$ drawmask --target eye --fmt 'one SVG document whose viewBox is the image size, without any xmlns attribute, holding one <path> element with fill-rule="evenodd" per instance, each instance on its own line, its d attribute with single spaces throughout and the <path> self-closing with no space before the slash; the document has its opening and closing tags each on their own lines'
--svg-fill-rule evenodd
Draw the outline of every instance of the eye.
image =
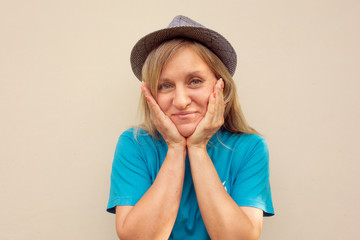
<svg viewBox="0 0 360 240">
<path fill-rule="evenodd" d="M 202 82 L 202 80 L 198 79 L 193 79 L 190 81 L 190 85 L 195 86 L 197 86 L 201 84 Z"/>
<path fill-rule="evenodd" d="M 158 88 L 159 92 L 161 90 L 167 90 L 173 87 L 172 86 L 170 83 L 165 83 L 167 82 L 160 84 L 159 84 Z"/>
</svg>

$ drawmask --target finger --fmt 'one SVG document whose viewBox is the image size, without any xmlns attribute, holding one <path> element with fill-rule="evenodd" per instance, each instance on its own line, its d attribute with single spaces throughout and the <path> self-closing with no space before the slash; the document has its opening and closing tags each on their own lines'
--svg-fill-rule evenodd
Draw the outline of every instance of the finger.
<svg viewBox="0 0 360 240">
<path fill-rule="evenodd" d="M 217 97 L 216 95 L 215 113 L 214 119 L 214 124 L 219 125 L 221 125 L 222 122 L 224 117 L 224 106 L 223 91 L 224 81 L 220 78 L 217 83 L 216 89 Z"/>
<path fill-rule="evenodd" d="M 152 95 L 145 82 L 142 82 L 141 90 L 143 93 L 148 104 L 150 112 L 154 119 L 155 115 L 156 116 L 163 118 L 165 117 L 165 115 L 161 109 Z"/>
<path fill-rule="evenodd" d="M 220 90 L 220 96 L 221 96 L 219 100 L 220 100 L 219 105 L 219 109 L 220 107 L 221 111 L 219 111 L 220 116 L 223 124 L 224 120 L 224 116 L 225 108 L 226 105 L 224 101 L 224 82 L 222 78 L 221 80 L 221 84 L 219 92 Z"/>
<path fill-rule="evenodd" d="M 152 121 L 156 128 L 166 140 L 171 131 L 173 124 L 171 121 L 165 114 L 161 109 L 155 100 L 152 96 L 146 95 L 146 100 L 149 107 L 150 112 Z"/>
<path fill-rule="evenodd" d="M 148 88 L 147 84 L 144 82 L 142 82 L 141 90 L 142 90 L 150 108 L 150 112 L 151 110 L 153 113 L 158 114 L 165 115 L 157 103 L 152 94 Z"/>
<path fill-rule="evenodd" d="M 216 101 L 217 95 L 218 93 L 216 89 L 217 89 L 216 85 L 214 91 L 212 94 L 210 94 L 208 106 L 206 115 L 204 116 L 207 117 L 213 117 L 214 113 L 215 115 L 216 105 Z M 207 115 L 209 116 L 206 116 Z"/>
<path fill-rule="evenodd" d="M 217 114 L 219 101 L 223 98 L 222 95 L 221 91 L 218 90 L 223 88 L 220 87 L 222 86 L 221 79 L 219 79 L 214 86 L 214 90 L 212 94 L 210 94 L 209 99 L 209 101 L 206 115 L 204 117 L 208 124 L 213 124 Z"/>
<path fill-rule="evenodd" d="M 224 83 L 223 79 L 220 79 L 221 81 L 219 85 L 220 85 L 219 88 L 219 107 L 222 111 L 221 110 L 222 117 L 223 115 L 225 106 L 224 105 L 224 93 L 223 95 L 224 89 Z"/>
<path fill-rule="evenodd" d="M 152 116 L 153 120 L 160 120 L 164 121 L 166 117 L 165 113 L 163 112 L 153 97 L 149 96 L 146 96 L 146 99 Z"/>
<path fill-rule="evenodd" d="M 179 133 L 176 127 L 169 117 L 164 113 L 151 93 L 146 83 L 142 82 L 141 90 L 143 93 L 147 102 L 150 112 L 152 121 L 158 131 L 163 137 L 167 143 L 168 144 L 175 143 L 179 143 L 183 141 L 184 139 Z"/>
<path fill-rule="evenodd" d="M 163 136 L 164 137 L 166 137 L 167 133 L 167 131 L 172 131 L 176 128 L 174 124 L 170 119 L 162 110 L 153 96 L 148 88 L 147 84 L 144 81 L 141 89 L 143 92 L 145 96 L 151 114 L 152 120 L 154 124 L 158 130 Z"/>
<path fill-rule="evenodd" d="M 141 86 L 141 90 L 143 93 L 146 99 L 151 98 L 153 98 L 152 94 L 149 89 L 146 83 L 143 81 Z"/>
</svg>

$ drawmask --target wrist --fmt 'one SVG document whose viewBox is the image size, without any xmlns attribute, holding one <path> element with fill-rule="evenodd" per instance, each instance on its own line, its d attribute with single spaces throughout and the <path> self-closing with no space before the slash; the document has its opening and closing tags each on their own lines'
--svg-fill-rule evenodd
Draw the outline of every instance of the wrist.
<svg viewBox="0 0 360 240">
<path fill-rule="evenodd" d="M 190 138 L 188 138 L 186 142 L 186 146 L 188 150 L 206 150 L 207 144 L 208 143 L 208 139 L 204 139 L 201 141 L 194 141 L 194 139 Z"/>
<path fill-rule="evenodd" d="M 186 156 L 186 146 L 182 145 L 168 145 L 168 149 L 167 154 L 169 156 L 173 156 L 175 158 L 180 158 L 184 160 L 185 160 Z"/>
<path fill-rule="evenodd" d="M 199 163 L 200 162 L 207 161 L 208 158 L 205 156 L 208 156 L 208 153 L 206 147 L 198 145 L 187 146 L 187 153 L 189 157 L 190 162 L 194 162 L 194 161 Z"/>
<path fill-rule="evenodd" d="M 168 146 L 168 151 L 173 151 L 178 153 L 185 152 L 186 152 L 186 143 L 170 143 L 172 144 L 167 144 Z"/>
<path fill-rule="evenodd" d="M 194 151 L 199 152 L 203 151 L 207 152 L 207 144 L 188 144 L 187 147 L 188 152 L 196 152 Z"/>
</svg>

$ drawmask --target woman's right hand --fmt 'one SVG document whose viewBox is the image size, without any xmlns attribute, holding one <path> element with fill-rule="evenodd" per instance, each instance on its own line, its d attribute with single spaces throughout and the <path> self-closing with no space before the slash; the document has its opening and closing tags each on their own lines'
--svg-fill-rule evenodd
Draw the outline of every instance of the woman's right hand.
<svg viewBox="0 0 360 240">
<path fill-rule="evenodd" d="M 141 89 L 147 101 L 150 111 L 153 123 L 166 142 L 169 148 L 181 147 L 186 148 L 186 140 L 178 131 L 175 125 L 165 113 L 161 109 L 152 95 L 145 82 L 142 82 Z"/>
</svg>

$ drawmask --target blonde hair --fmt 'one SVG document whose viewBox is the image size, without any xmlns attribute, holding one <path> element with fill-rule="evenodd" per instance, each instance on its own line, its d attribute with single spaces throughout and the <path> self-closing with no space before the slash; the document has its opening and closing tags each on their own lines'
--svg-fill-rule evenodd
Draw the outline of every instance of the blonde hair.
<svg viewBox="0 0 360 240">
<path fill-rule="evenodd" d="M 224 95 L 224 101 L 226 105 L 224 115 L 224 123 L 222 128 L 234 133 L 240 133 L 259 134 L 257 131 L 248 125 L 242 112 L 237 95 L 235 84 L 227 68 L 219 58 L 210 50 L 203 45 L 195 41 L 187 39 L 173 39 L 163 43 L 155 49 L 150 52 L 142 68 L 142 81 L 146 82 L 147 86 L 156 99 L 158 87 L 158 82 L 163 67 L 170 58 L 180 49 L 184 47 L 189 47 L 199 55 L 214 73 L 217 79 L 222 78 L 224 82 L 224 87 L 223 91 Z M 139 110 L 143 116 L 144 122 L 139 126 L 152 136 L 158 139 L 159 135 L 152 121 L 150 111 L 145 98 L 142 93 Z"/>
</svg>

